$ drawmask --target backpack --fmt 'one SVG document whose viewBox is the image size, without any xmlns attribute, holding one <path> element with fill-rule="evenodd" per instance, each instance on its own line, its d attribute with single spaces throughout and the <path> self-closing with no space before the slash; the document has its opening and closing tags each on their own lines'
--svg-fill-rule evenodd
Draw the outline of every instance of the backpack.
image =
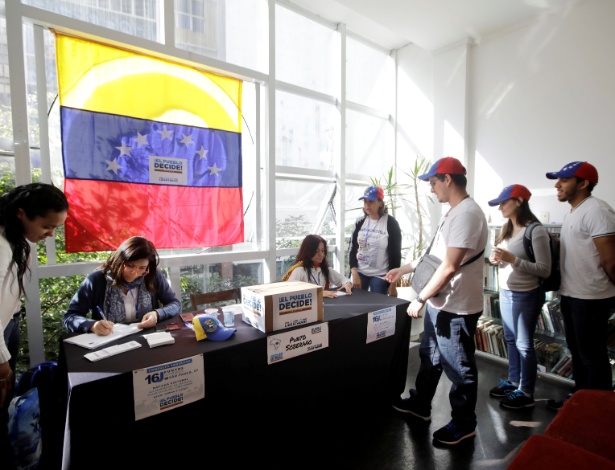
<svg viewBox="0 0 615 470">
<path fill-rule="evenodd" d="M 559 239 L 555 238 L 550 232 L 548 232 L 550 244 L 551 258 L 551 274 L 546 278 L 541 278 L 541 286 L 545 292 L 554 291 L 558 291 L 560 287 L 561 279 L 559 249 Z M 532 233 L 535 227 L 542 224 L 535 222 L 529 225 L 526 229 L 523 240 L 524 249 L 530 261 L 535 262 L 534 252 L 532 242 Z"/>
<path fill-rule="evenodd" d="M 31 469 L 38 468 L 39 463 L 41 468 L 46 468 L 46 464 L 51 462 L 51 453 L 52 445 L 57 439 L 57 434 L 63 433 L 59 426 L 59 421 L 62 408 L 62 402 L 59 391 L 60 383 L 57 361 L 46 361 L 28 369 L 20 377 L 15 387 L 15 396 L 26 397 L 36 390 L 38 397 L 37 403 L 41 409 L 38 421 L 40 440 L 45 442 L 44 452 L 40 453 L 40 458 L 35 459 L 35 464 L 27 467 L 23 466 L 18 468 Z M 33 459 L 33 455 L 21 455 L 22 460 Z M 29 452 L 35 452 L 32 447 Z"/>
</svg>

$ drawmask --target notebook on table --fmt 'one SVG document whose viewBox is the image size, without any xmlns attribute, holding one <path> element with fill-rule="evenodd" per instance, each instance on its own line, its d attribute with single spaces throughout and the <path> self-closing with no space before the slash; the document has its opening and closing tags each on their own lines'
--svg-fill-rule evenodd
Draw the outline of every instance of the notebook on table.
<svg viewBox="0 0 615 470">
<path fill-rule="evenodd" d="M 74 336 L 64 339 L 66 343 L 74 344 L 81 347 L 92 350 L 126 336 L 134 334 L 142 331 L 137 325 L 137 323 L 129 324 L 124 324 L 116 323 L 111 334 L 104 336 L 97 335 L 94 333 L 86 333 Z"/>
</svg>

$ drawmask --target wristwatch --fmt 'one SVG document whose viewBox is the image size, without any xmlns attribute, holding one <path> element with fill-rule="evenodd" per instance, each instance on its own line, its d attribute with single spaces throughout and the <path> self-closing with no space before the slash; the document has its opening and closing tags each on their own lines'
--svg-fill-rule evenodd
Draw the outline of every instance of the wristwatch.
<svg viewBox="0 0 615 470">
<path fill-rule="evenodd" d="M 416 301 L 422 304 L 424 304 L 427 302 L 419 296 L 416 299 Z"/>
</svg>

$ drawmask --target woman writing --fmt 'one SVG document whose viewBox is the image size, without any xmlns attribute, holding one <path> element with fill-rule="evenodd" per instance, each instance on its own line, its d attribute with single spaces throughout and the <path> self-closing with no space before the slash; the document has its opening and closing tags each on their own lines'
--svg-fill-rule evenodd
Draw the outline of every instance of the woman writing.
<svg viewBox="0 0 615 470">
<path fill-rule="evenodd" d="M 7 408 L 11 400 L 15 382 L 14 372 L 19 348 L 19 313 L 21 305 L 21 298 L 24 293 L 24 277 L 29 270 L 31 247 L 30 243 L 36 243 L 55 235 L 55 229 L 64 224 L 69 206 L 66 198 L 61 190 L 52 185 L 43 183 L 32 183 L 17 187 L 0 197 L 0 329 L 3 333 L 0 338 L 0 454 L 3 463 L 10 463 L 11 448 L 8 442 L 7 428 L 8 420 Z"/>
<path fill-rule="evenodd" d="M 383 200 L 384 194 L 381 187 L 369 186 L 359 200 L 363 200 L 363 208 L 364 216 L 357 220 L 352 236 L 349 258 L 353 287 L 374 292 L 396 296 L 397 292 L 395 283 L 390 284 L 383 278 L 391 269 L 398 268 L 401 263 L 401 246 L 402 238 L 400 226 L 396 219 L 388 214 L 388 210 Z"/>
<path fill-rule="evenodd" d="M 498 205 L 503 217 L 508 219 L 497 239 L 490 257 L 490 262 L 499 266 L 499 301 L 508 355 L 508 380 L 500 379 L 499 384 L 490 390 L 490 395 L 501 399 L 501 406 L 515 409 L 535 406 L 533 396 L 537 375 L 537 359 L 534 344 L 534 332 L 546 294 L 540 286 L 540 279 L 549 276 L 551 267 L 551 256 L 549 236 L 544 226 L 537 226 L 532 233 L 532 243 L 535 255 L 535 263 L 529 260 L 523 245 L 525 230 L 529 224 L 538 220 L 529 207 L 530 192 L 525 186 L 514 184 L 503 189 L 501 193 L 496 199 L 489 201 L 490 206 Z"/>
<path fill-rule="evenodd" d="M 95 271 L 87 276 L 72 299 L 63 319 L 63 324 L 70 332 L 93 332 L 99 335 L 107 335 L 112 332 L 114 323 L 130 323 L 139 322 L 139 328 L 147 328 L 154 327 L 158 321 L 177 315 L 181 310 L 181 304 L 168 283 L 162 271 L 158 269 L 159 258 L 156 248 L 147 238 L 134 236 L 123 242 L 113 255 Z M 91 311 L 92 319 L 86 318 Z"/>
<path fill-rule="evenodd" d="M 334 298 L 338 296 L 337 292 L 328 290 L 333 286 L 339 287 L 339 290 L 344 290 L 348 295 L 352 295 L 352 282 L 330 267 L 328 262 L 327 251 L 327 243 L 325 239 L 318 235 L 307 235 L 304 239 L 298 252 L 295 263 L 282 278 L 283 281 L 299 281 L 311 283 L 324 287 L 323 297 Z"/>
</svg>

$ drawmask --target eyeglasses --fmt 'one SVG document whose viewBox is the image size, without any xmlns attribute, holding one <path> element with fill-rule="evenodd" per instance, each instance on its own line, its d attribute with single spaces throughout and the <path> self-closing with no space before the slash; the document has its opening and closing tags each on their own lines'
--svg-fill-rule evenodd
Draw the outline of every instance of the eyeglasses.
<svg viewBox="0 0 615 470">
<path fill-rule="evenodd" d="M 135 266 L 131 264 L 125 263 L 124 265 L 124 269 L 128 272 L 135 272 L 144 273 L 144 274 L 149 272 L 149 266 Z"/>
<path fill-rule="evenodd" d="M 437 182 L 439 181 L 443 181 L 444 179 L 444 177 L 439 177 L 435 176 L 437 177 L 433 180 L 430 180 L 429 183 L 431 188 L 434 188 Z"/>
</svg>

